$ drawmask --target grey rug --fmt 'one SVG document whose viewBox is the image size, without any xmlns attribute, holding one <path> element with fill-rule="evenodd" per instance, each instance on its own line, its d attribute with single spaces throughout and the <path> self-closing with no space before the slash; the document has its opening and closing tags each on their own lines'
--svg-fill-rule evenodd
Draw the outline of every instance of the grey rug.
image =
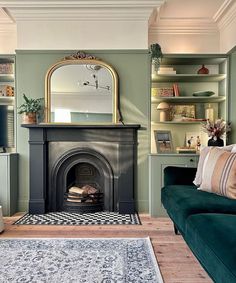
<svg viewBox="0 0 236 283">
<path fill-rule="evenodd" d="M 0 282 L 47 283 L 116 283 L 163 283 L 162 279 L 149 238 L 129 239 L 131 238 L 115 238 L 111 239 L 0 239 L 0 257 L 1 261 L 0 268 Z"/>
<path fill-rule="evenodd" d="M 109 212 L 103 211 L 101 212 L 91 213 L 87 213 L 81 214 L 69 212 L 55 212 L 43 214 L 26 214 L 14 223 L 18 225 L 118 225 L 122 224 L 124 225 L 141 224 L 139 218 L 137 214 L 120 214 L 117 212 Z"/>
</svg>

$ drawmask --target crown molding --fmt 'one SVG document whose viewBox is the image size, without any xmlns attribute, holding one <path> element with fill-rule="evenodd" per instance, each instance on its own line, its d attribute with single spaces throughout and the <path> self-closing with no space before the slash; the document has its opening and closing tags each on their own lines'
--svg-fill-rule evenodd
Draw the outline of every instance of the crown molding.
<svg viewBox="0 0 236 283">
<path fill-rule="evenodd" d="M 14 23 L 13 19 L 9 16 L 5 10 L 6 9 L 0 8 L 0 24 L 9 24 Z"/>
<path fill-rule="evenodd" d="M 6 0 L 4 1 L 0 0 L 0 7 L 4 7 L 11 8 L 9 7 L 28 8 L 36 8 L 36 7 L 40 8 L 44 7 L 45 8 L 55 8 L 53 7 L 62 8 L 69 8 L 74 7 L 72 8 L 79 7 L 77 8 L 92 7 L 94 8 L 109 7 L 154 7 L 161 6 L 166 0 L 79 0 L 81 1 L 75 0 L 68 0 L 70 1 L 62 0 L 48 0 L 50 1 L 40 0 L 33 1 L 27 0 Z"/>
<path fill-rule="evenodd" d="M 70 8 L 64 9 L 56 8 L 38 9 L 34 8 L 28 9 L 24 9 L 10 8 L 9 10 L 12 16 L 16 22 L 23 21 L 148 21 L 153 9 L 151 8 L 131 8 L 133 9 L 119 8 L 114 9 L 106 8 L 99 9 L 93 8 L 84 8 L 80 9 Z"/>
<path fill-rule="evenodd" d="M 215 17 L 216 22 L 220 30 L 227 28 L 227 26 L 228 26 L 235 20 L 236 16 L 236 2 L 234 1 L 227 1 L 230 2 L 228 5 L 220 15 L 220 16 Z"/>
<path fill-rule="evenodd" d="M 210 18 L 176 18 L 172 17 L 174 18 L 167 18 L 161 19 L 161 18 L 154 24 L 156 25 L 151 25 L 149 29 L 149 35 L 168 34 L 175 34 L 173 35 L 182 34 L 214 34 L 218 33 L 218 29 L 217 24 L 213 22 Z"/>
<path fill-rule="evenodd" d="M 53 0 L 47 1 L 43 0 L 33 1 L 26 0 L 22 1 L 9 0 L 5 1 L 0 1 L 0 6 L 5 7 L 12 17 L 17 21 L 94 21 L 98 20 L 103 21 L 148 21 L 154 9 L 158 9 L 166 0 L 84 0 L 80 1 L 76 0 L 72 0 L 68 1 L 64 0 Z"/>
<path fill-rule="evenodd" d="M 218 10 L 213 17 L 213 20 L 216 22 L 220 20 L 224 15 L 226 13 L 230 6 L 235 0 L 225 0 Z"/>
<path fill-rule="evenodd" d="M 1 24 L 0 22 L 0 34 L 5 34 L 9 35 L 16 34 L 16 24 Z"/>
</svg>

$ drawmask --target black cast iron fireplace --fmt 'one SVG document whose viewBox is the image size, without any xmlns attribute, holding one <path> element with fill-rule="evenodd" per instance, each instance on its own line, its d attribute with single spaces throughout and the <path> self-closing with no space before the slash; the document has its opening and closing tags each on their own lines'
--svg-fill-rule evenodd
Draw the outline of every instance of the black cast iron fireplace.
<svg viewBox="0 0 236 283">
<path fill-rule="evenodd" d="M 134 190 L 136 183 L 137 149 L 137 131 L 141 125 L 101 125 L 99 126 L 77 125 L 38 124 L 40 125 L 21 125 L 29 129 L 30 161 L 30 190 L 29 213 L 34 214 L 39 214 L 47 212 L 64 211 L 72 211 L 81 213 L 85 212 L 106 211 L 116 211 L 122 213 L 134 213 L 135 209 Z"/>
</svg>

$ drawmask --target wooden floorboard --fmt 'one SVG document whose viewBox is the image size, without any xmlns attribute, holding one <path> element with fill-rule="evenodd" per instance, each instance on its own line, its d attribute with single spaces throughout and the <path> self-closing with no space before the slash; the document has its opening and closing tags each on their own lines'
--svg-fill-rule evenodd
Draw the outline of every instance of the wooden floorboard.
<svg viewBox="0 0 236 283">
<path fill-rule="evenodd" d="M 176 236 L 173 231 L 173 225 L 169 218 L 152 218 L 147 215 L 140 215 L 142 225 L 107 225 L 85 226 L 66 226 L 44 225 L 11 225 L 23 214 L 19 213 L 12 217 L 4 217 L 5 230 L 0 236 L 0 238 L 62 238 L 93 238 L 136 237 L 150 237 L 152 242 L 155 254 L 165 283 L 212 283 L 212 281 L 202 268 L 185 243 L 181 235 Z"/>
</svg>

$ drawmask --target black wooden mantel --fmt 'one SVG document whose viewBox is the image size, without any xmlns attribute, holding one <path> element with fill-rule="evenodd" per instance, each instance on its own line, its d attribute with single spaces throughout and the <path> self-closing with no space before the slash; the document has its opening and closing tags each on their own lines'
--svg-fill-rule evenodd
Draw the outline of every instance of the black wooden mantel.
<svg viewBox="0 0 236 283">
<path fill-rule="evenodd" d="M 30 172 L 30 188 L 29 213 L 34 214 L 41 214 L 47 212 L 49 212 L 47 202 L 47 193 L 49 189 L 49 171 L 48 167 L 49 149 L 49 142 L 75 142 L 92 143 L 99 142 L 100 144 L 105 143 L 116 143 L 118 160 L 122 164 L 131 164 L 127 166 L 117 166 L 119 171 L 113 173 L 116 180 L 115 186 L 118 193 L 117 203 L 114 206 L 114 211 L 118 211 L 121 213 L 131 213 L 135 212 L 134 190 L 136 183 L 137 155 L 137 130 L 140 129 L 140 125 L 136 124 L 131 124 L 123 125 L 119 124 L 95 125 L 51 124 L 45 124 L 22 124 L 21 126 L 29 129 Z M 132 160 L 127 160 L 127 156 L 129 156 Z"/>
</svg>

